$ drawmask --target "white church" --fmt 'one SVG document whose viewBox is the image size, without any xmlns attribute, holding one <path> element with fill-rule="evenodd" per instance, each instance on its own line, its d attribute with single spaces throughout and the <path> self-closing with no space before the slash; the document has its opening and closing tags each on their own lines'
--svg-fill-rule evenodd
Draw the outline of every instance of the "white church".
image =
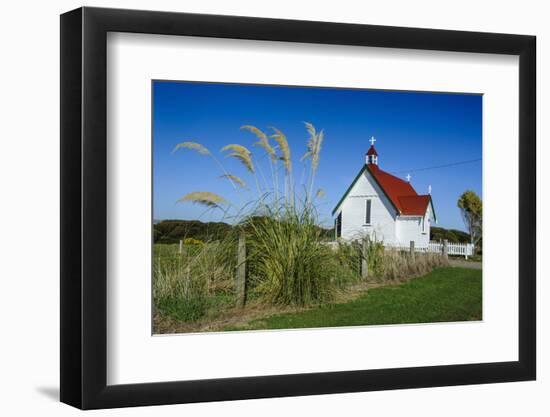
<svg viewBox="0 0 550 417">
<path fill-rule="evenodd" d="M 412 240 L 417 248 L 427 248 L 430 238 L 430 224 L 437 220 L 431 196 L 431 190 L 426 195 L 419 195 L 411 185 L 409 174 L 406 181 L 379 169 L 379 159 L 378 154 L 374 146 L 375 138 L 370 139 L 371 145 L 365 156 L 365 163 L 332 212 L 335 217 L 335 229 L 336 237 L 346 240 L 353 240 L 366 236 L 389 245 L 399 245 L 408 246 Z"/>
</svg>

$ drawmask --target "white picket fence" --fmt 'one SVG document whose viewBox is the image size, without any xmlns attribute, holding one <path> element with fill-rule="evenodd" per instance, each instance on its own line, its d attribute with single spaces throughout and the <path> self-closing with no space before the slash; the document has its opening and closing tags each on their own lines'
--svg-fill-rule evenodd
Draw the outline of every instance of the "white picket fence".
<svg viewBox="0 0 550 417">
<path fill-rule="evenodd" d="M 474 254 L 474 245 L 470 243 L 457 243 L 447 242 L 447 255 L 453 255 L 464 256 L 466 259 Z M 443 242 L 430 241 L 427 247 L 415 247 L 415 252 L 444 253 L 444 247 L 445 243 Z M 402 243 L 386 243 L 383 245 L 387 248 L 402 250 L 410 250 L 411 246 L 409 242 L 408 244 Z"/>
<path fill-rule="evenodd" d="M 453 255 L 464 256 L 466 259 L 474 254 L 474 245 L 470 243 L 455 243 L 447 242 L 447 255 Z M 444 254 L 444 250 L 445 242 L 430 241 L 427 247 L 414 247 L 414 252 L 429 253 L 437 253 Z M 411 243 L 391 243 L 385 242 L 383 244 L 386 249 L 394 249 L 402 251 L 411 251 Z M 338 241 L 331 241 L 327 242 L 323 242 L 323 244 L 328 246 L 332 249 L 337 249 L 338 245 Z"/>
<path fill-rule="evenodd" d="M 468 257 L 474 255 L 474 245 L 470 243 L 457 243 L 447 242 L 447 250 L 449 255 L 456 255 Z M 430 242 L 428 248 L 429 252 L 442 252 L 443 243 L 435 242 Z"/>
</svg>

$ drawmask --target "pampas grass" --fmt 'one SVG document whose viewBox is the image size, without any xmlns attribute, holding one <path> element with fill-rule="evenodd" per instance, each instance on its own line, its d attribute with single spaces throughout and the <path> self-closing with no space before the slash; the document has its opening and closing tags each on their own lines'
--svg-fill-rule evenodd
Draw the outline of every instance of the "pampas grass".
<svg viewBox="0 0 550 417">
<path fill-rule="evenodd" d="M 273 185 L 273 189 L 275 197 L 275 201 L 277 201 L 279 193 L 278 187 L 279 187 L 278 175 L 276 174 L 277 154 L 275 148 L 269 143 L 269 139 L 263 131 L 252 125 L 245 125 L 241 126 L 241 130 L 246 130 L 254 134 L 258 138 L 257 142 L 253 143 L 253 146 L 259 146 L 264 149 L 269 158 L 271 175 Z"/>
<path fill-rule="evenodd" d="M 314 196 L 313 189 L 315 173 L 318 167 L 322 142 L 324 137 L 324 131 L 317 132 L 314 126 L 308 122 L 304 122 L 310 137 L 306 145 L 307 151 L 302 160 L 307 159 L 311 160 L 311 165 L 308 183 L 303 185 L 304 195 L 296 195 L 292 172 L 292 166 L 291 149 L 286 136 L 282 131 L 275 127 L 269 127 L 274 132 L 269 136 L 263 131 L 252 125 L 244 125 L 240 128 L 251 133 L 258 139 L 252 146 L 258 146 L 264 150 L 269 159 L 272 183 L 270 186 L 261 169 L 249 148 L 239 143 L 230 143 L 221 148 L 220 152 L 229 152 L 225 157 L 237 159 L 253 177 L 258 193 L 258 200 L 262 200 L 266 204 L 277 206 L 289 204 L 293 207 L 298 200 L 308 205 L 316 198 L 320 197 L 325 193 L 319 189 Z M 209 155 L 221 169 L 223 174 L 219 177 L 229 180 L 235 190 L 245 188 L 245 182 L 241 176 L 230 174 L 215 156 L 211 153 L 209 149 L 200 143 L 192 141 L 187 141 L 176 144 L 173 153 L 181 149 L 187 149 L 192 150 L 202 155 Z M 208 199 L 182 198 L 180 202 L 188 201 L 201 203 L 213 208 L 222 208 L 218 201 L 212 201 Z M 279 176 L 278 163 L 282 163 L 284 170 L 284 189 L 279 191 Z M 258 172 L 263 180 L 260 186 Z M 272 146 L 271 139 L 275 142 L 277 146 Z M 282 191 L 283 198 L 279 200 L 279 195 Z"/>
<path fill-rule="evenodd" d="M 263 148 L 269 156 L 272 161 L 276 161 L 277 157 L 275 149 L 270 145 L 267 135 L 262 131 L 256 127 L 251 125 L 245 125 L 240 127 L 241 129 L 250 131 L 252 133 L 258 138 L 258 141 L 253 144 L 255 146 L 259 146 Z"/>
<path fill-rule="evenodd" d="M 205 147 L 199 143 L 190 141 L 185 141 L 187 142 L 182 142 L 177 144 L 173 150 L 172 153 L 174 153 L 180 149 L 184 149 L 183 148 L 187 149 L 194 150 L 200 154 L 203 155 L 211 155 L 210 151 Z"/>
<path fill-rule="evenodd" d="M 234 175 L 230 174 L 225 174 L 221 176 L 220 177 L 220 178 L 224 178 L 229 180 L 237 184 L 242 188 L 246 187 L 246 185 L 244 181 L 240 178 Z"/>
<path fill-rule="evenodd" d="M 307 148 L 306 153 L 302 156 L 301 161 L 305 160 L 310 159 L 311 163 L 311 167 L 310 171 L 309 180 L 310 185 L 309 188 L 309 195 L 311 196 L 314 184 L 315 175 L 319 165 L 320 155 L 322 144 L 324 137 L 324 132 L 322 129 L 318 134 L 315 128 L 312 124 L 308 122 L 304 122 L 306 129 L 308 133 L 309 137 L 306 148 Z"/>
<path fill-rule="evenodd" d="M 309 135 L 309 138 L 307 142 L 307 149 L 306 153 L 302 156 L 301 160 L 309 159 L 310 157 L 313 171 L 317 170 L 319 162 L 322 143 L 324 138 L 324 131 L 322 130 L 317 134 L 315 127 L 309 122 L 304 122 Z"/>
<path fill-rule="evenodd" d="M 191 141 L 186 141 L 177 144 L 173 149 L 172 153 L 174 153 L 180 149 L 188 149 L 193 150 L 197 152 L 202 155 L 207 155 L 211 157 L 223 172 L 227 175 L 227 173 L 224 167 L 219 161 L 206 147 L 199 143 Z M 236 188 L 235 183 L 230 179 L 232 185 L 235 190 Z"/>
<path fill-rule="evenodd" d="M 324 137 L 324 130 L 321 130 L 319 134 L 317 136 L 317 141 L 316 141 L 314 150 L 312 154 L 311 161 L 312 159 L 312 168 L 314 172 L 316 171 L 319 163 L 320 157 L 321 148 Z"/>
<path fill-rule="evenodd" d="M 228 144 L 221 149 L 221 152 L 231 150 L 233 152 L 226 156 L 231 157 L 238 159 L 247 169 L 251 173 L 255 173 L 254 166 L 252 161 L 251 152 L 247 148 L 241 145 L 237 144 Z"/>
<path fill-rule="evenodd" d="M 263 301 L 271 304 L 296 305 L 305 305 L 326 302 L 333 298 L 337 288 L 334 284 L 335 276 L 331 261 L 331 249 L 321 243 L 320 230 L 316 225 L 315 218 L 308 209 L 294 210 L 288 206 L 277 213 L 264 213 L 260 216 L 253 216 L 245 222 L 247 232 L 247 247 L 249 251 L 249 260 L 251 267 L 251 290 Z"/>
<path fill-rule="evenodd" d="M 285 135 L 278 129 L 274 127 L 270 128 L 275 132 L 270 137 L 274 139 L 277 143 L 279 147 L 281 154 L 280 159 L 282 160 L 286 170 L 289 175 L 292 170 L 291 151 Z"/>
<path fill-rule="evenodd" d="M 214 193 L 203 191 L 189 193 L 179 199 L 178 202 L 190 202 L 204 205 L 210 208 L 222 208 L 222 205 L 227 204 L 227 201 L 222 197 Z"/>
</svg>

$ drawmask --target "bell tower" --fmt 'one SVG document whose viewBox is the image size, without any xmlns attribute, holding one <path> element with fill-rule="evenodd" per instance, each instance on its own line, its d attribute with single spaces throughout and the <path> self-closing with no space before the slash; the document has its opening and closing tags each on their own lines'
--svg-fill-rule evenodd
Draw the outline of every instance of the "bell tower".
<svg viewBox="0 0 550 417">
<path fill-rule="evenodd" d="M 371 165 L 378 165 L 378 154 L 375 148 L 374 149 L 374 144 L 376 140 L 373 135 L 369 141 L 370 141 L 371 145 L 369 149 L 366 154 L 366 164 Z"/>
</svg>

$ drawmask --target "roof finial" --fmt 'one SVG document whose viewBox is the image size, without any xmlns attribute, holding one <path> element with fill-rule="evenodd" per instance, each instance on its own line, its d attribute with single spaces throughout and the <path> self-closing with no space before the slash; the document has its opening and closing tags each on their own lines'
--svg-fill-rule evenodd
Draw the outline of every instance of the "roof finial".
<svg viewBox="0 0 550 417">
<path fill-rule="evenodd" d="M 374 146 L 374 144 L 376 141 L 375 137 L 373 135 L 370 140 L 369 140 L 371 144 L 371 146 Z"/>
<path fill-rule="evenodd" d="M 411 175 L 410 174 L 407 174 L 406 178 L 408 183 L 409 181 L 410 183 Z"/>
<path fill-rule="evenodd" d="M 428 194 L 432 195 L 431 194 L 432 190 L 432 186 L 430 184 L 428 187 Z"/>
</svg>

